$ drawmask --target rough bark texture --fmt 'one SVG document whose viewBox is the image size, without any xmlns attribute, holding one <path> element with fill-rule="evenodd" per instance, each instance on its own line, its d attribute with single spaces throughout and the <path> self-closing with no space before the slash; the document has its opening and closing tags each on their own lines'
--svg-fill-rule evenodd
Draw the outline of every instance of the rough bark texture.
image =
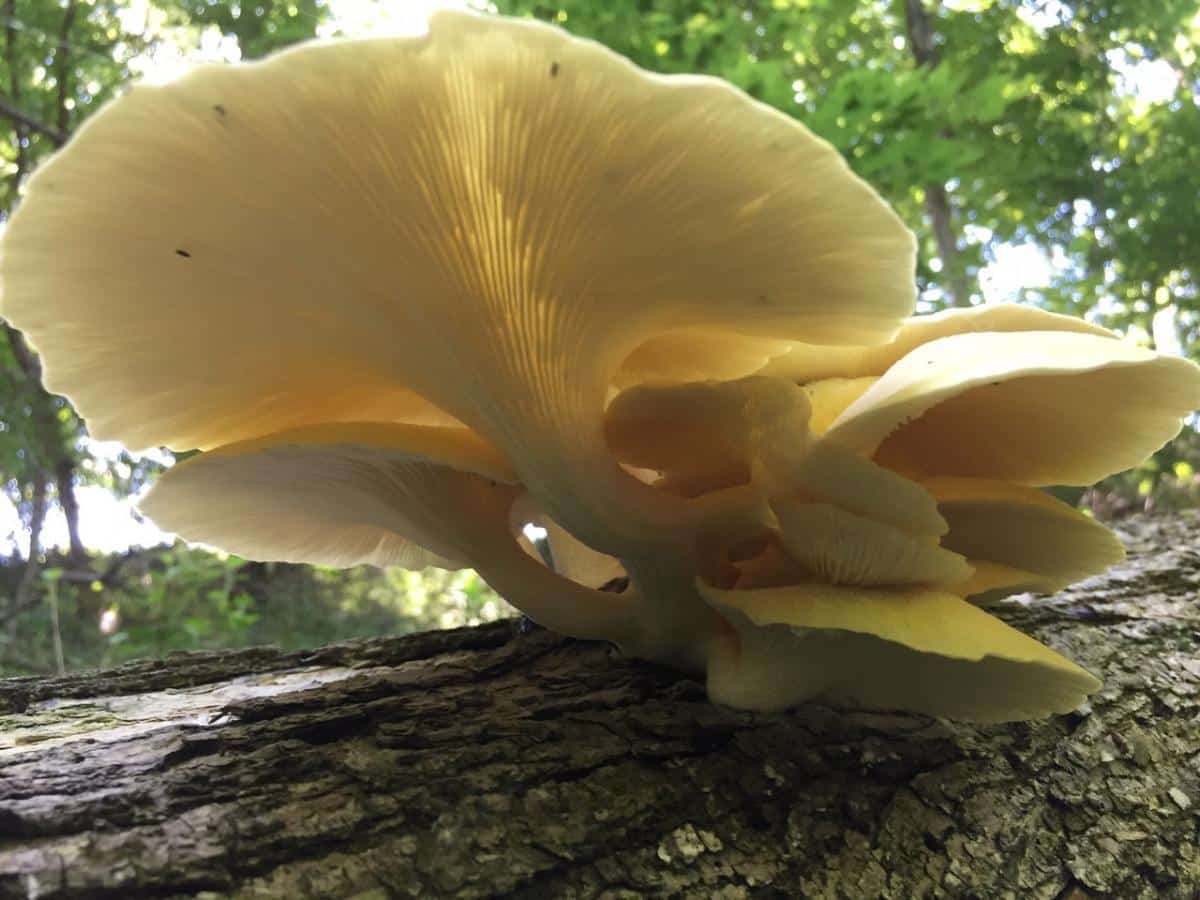
<svg viewBox="0 0 1200 900">
<path fill-rule="evenodd" d="M 1051 599 L 1008 602 L 999 612 L 1104 676 L 1106 685 L 1085 710 L 1041 723 L 980 728 L 917 717 L 807 707 L 782 715 L 754 715 L 713 707 L 695 681 L 540 631 L 521 636 L 511 623 L 285 654 L 269 650 L 183 655 L 97 674 L 0 682 L 0 897 L 107 897 L 374 898 L 415 896 L 618 897 L 1194 897 L 1200 888 L 1200 687 L 1197 519 L 1138 520 L 1124 527 L 1133 556 L 1110 574 Z"/>
</svg>

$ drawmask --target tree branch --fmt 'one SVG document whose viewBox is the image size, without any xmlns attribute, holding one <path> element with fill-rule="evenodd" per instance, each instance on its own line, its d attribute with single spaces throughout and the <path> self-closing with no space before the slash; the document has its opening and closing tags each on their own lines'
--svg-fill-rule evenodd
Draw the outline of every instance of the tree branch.
<svg viewBox="0 0 1200 900">
<path fill-rule="evenodd" d="M 15 0 L 6 0 L 4 10 L 8 21 L 5 31 L 5 56 L 10 82 L 9 86 L 14 107 L 20 106 L 21 90 L 20 70 L 18 64 L 17 41 Z M 18 120 L 15 124 L 15 139 L 14 143 L 16 171 L 11 183 L 12 194 L 8 201 L 10 205 L 16 202 L 21 180 L 26 169 L 26 157 L 25 138 L 29 129 L 26 124 Z"/>
<path fill-rule="evenodd" d="M 7 323 L 3 323 L 3 332 L 8 341 L 14 357 L 26 381 L 40 385 L 42 372 L 40 361 L 26 342 L 22 333 Z"/>
<path fill-rule="evenodd" d="M 6 98 L 0 97 L 0 114 L 21 126 L 25 127 L 46 137 L 58 148 L 67 142 L 65 133 L 30 116 L 18 109 Z"/>
<path fill-rule="evenodd" d="M 918 65 L 933 68 L 940 60 L 934 40 L 934 35 L 931 22 L 921 0 L 904 0 L 905 14 L 905 29 L 912 53 Z"/>
<path fill-rule="evenodd" d="M 944 184 L 932 183 L 925 186 L 925 208 L 930 221 L 939 257 L 943 265 L 943 288 L 954 306 L 966 306 L 970 305 L 971 285 L 959 263 L 959 250 L 952 223 L 952 206 Z M 940 54 L 934 38 L 933 26 L 922 0 L 904 0 L 905 31 L 913 57 L 919 67 L 933 69 L 940 63 Z"/>
<path fill-rule="evenodd" d="M 15 626 L 16 616 L 40 602 L 36 595 L 37 578 L 41 570 L 41 534 L 47 511 L 47 481 L 43 472 L 39 469 L 34 477 L 32 489 L 32 509 L 29 528 L 30 532 L 29 547 L 26 563 L 6 617 L 11 628 Z"/>
<path fill-rule="evenodd" d="M 58 45 L 55 52 L 55 67 L 57 86 L 57 131 L 65 136 L 69 127 L 69 111 L 66 104 L 70 90 L 70 60 L 69 55 L 70 45 L 68 38 L 76 17 L 77 9 L 77 0 L 68 0 L 60 27 Z"/>
</svg>

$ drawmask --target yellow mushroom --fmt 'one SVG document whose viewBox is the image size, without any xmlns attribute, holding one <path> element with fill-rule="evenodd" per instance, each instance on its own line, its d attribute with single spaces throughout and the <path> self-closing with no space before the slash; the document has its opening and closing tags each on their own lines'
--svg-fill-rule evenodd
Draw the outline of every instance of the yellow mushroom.
<svg viewBox="0 0 1200 900">
<path fill-rule="evenodd" d="M 822 376 L 789 393 L 779 373 L 720 384 L 642 385 L 614 398 L 606 424 L 611 448 L 623 459 L 669 472 L 737 466 L 747 480 L 767 468 L 772 477 L 757 479 L 774 516 L 769 539 L 727 546 L 724 568 L 697 582 L 698 590 L 731 628 L 712 642 L 706 664 L 711 695 L 722 702 L 776 709 L 809 698 L 879 707 L 889 706 L 990 721 L 1039 716 L 1070 709 L 1099 683 L 1090 675 L 970 605 L 1018 591 L 1053 591 L 1103 570 L 1123 556 L 1119 541 L 1102 525 L 1029 485 L 1096 479 L 1142 460 L 1178 430 L 1183 415 L 1200 403 L 1200 371 L 1191 363 L 1137 349 L 1096 326 L 1035 310 L 1000 307 L 911 319 L 891 344 L 876 348 L 805 348 L 791 370 Z M 762 371 L 780 373 L 789 356 L 784 354 Z M 767 397 L 789 398 L 788 404 L 761 402 Z M 788 452 L 763 453 L 774 444 Z"/>
<path fill-rule="evenodd" d="M 781 497 L 771 505 L 778 519 L 781 540 L 790 555 L 826 583 L 864 585 L 935 584 L 961 582 L 970 576 L 971 569 L 964 557 L 939 545 L 936 537 L 915 536 L 887 524 L 848 512 L 830 503 L 811 503 Z"/>
<path fill-rule="evenodd" d="M 0 308 L 43 353 L 49 387 L 72 398 L 98 438 L 206 451 L 166 473 L 143 506 L 165 528 L 255 558 L 347 564 L 471 566 L 531 618 L 572 636 L 612 640 L 629 653 L 704 673 L 716 701 L 769 710 L 813 698 L 995 721 L 1066 711 L 1097 685 L 1091 676 L 964 599 L 1020 589 L 1054 589 L 1108 565 L 1120 551 L 1108 534 L 1029 486 L 1087 482 L 1138 462 L 1173 435 L 1200 397 L 1197 367 L 1131 347 L 1091 324 L 1022 307 L 992 307 L 913 319 L 913 236 L 831 148 L 794 121 L 713 78 L 650 75 L 598 45 L 542 24 L 445 12 L 434 17 L 427 37 L 310 44 L 243 67 L 205 66 L 168 87 L 139 87 L 98 114 L 33 180 L 3 239 Z M 519 534 L 528 522 L 545 527 L 560 572 L 540 564 Z M 627 577 L 621 593 L 595 589 Z"/>
<path fill-rule="evenodd" d="M 866 376 L 879 376 L 913 350 L 939 338 L 962 334 L 984 332 L 1064 331 L 1116 338 L 1114 332 L 1075 317 L 1051 313 L 1035 307 L 1006 303 L 998 303 L 965 308 L 955 308 L 932 314 L 910 317 L 888 343 L 871 346 L 821 346 L 799 342 L 772 348 L 771 358 L 757 374 L 782 377 L 805 384 L 836 378 L 854 379 Z"/>
<path fill-rule="evenodd" d="M 697 514 L 691 505 L 629 477 L 605 448 L 600 421 L 609 386 L 636 348 L 661 335 L 673 335 L 676 356 L 689 353 L 689 334 L 842 343 L 886 341 L 912 309 L 913 240 L 906 227 L 830 147 L 796 122 L 715 78 L 648 74 L 599 45 L 537 22 L 441 12 L 425 36 L 309 44 L 245 66 L 204 66 L 166 87 L 139 86 L 94 116 L 57 157 L 36 174 L 5 238 L 3 313 L 26 331 L 45 359 L 48 386 L 72 398 L 95 435 L 141 447 L 212 448 L 274 431 L 333 421 L 446 421 L 467 426 L 502 451 L 550 515 L 586 542 L 613 554 L 664 552 Z"/>
<path fill-rule="evenodd" d="M 725 591 L 700 583 L 699 590 L 733 627 L 734 633 L 715 643 L 708 667 L 708 693 L 718 701 L 745 708 L 780 709 L 811 699 L 859 707 L 905 710 L 991 722 L 1036 718 L 1072 710 L 1101 684 L 1093 676 L 1055 652 L 951 593 L 924 588 L 892 589 L 801 585 L 746 591 Z"/>
<path fill-rule="evenodd" d="M 1041 490 L 995 481 L 938 476 L 922 483 L 933 496 L 948 524 L 948 533 L 941 539 L 944 546 L 964 556 L 976 570 L 971 580 L 960 585 L 962 594 L 991 600 L 1005 593 L 1020 591 L 1054 592 L 1091 575 L 1098 574 L 1124 558 L 1124 549 L 1114 534 L 1098 522 Z"/>
<path fill-rule="evenodd" d="M 1179 432 L 1183 416 L 1200 404 L 1200 375 L 1194 363 L 1174 357 L 1162 356 L 1124 341 L 1083 333 L 1034 331 L 969 333 L 940 338 L 909 352 L 841 413 L 824 437 L 906 472 L 983 478 L 1031 485 L 1086 484 L 1138 464 Z"/>
</svg>

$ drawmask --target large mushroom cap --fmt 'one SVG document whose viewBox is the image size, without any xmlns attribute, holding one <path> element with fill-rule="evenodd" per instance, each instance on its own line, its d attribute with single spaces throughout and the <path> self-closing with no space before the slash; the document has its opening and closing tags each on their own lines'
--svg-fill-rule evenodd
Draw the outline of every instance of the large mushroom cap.
<svg viewBox="0 0 1200 900">
<path fill-rule="evenodd" d="M 628 513 L 609 486 L 618 475 L 589 473 L 605 455 L 599 420 L 608 383 L 629 353 L 658 334 L 719 333 L 844 343 L 885 341 L 912 308 L 913 241 L 905 227 L 828 145 L 788 118 L 715 78 L 649 75 L 601 46 L 538 23 L 445 12 L 434 17 L 428 36 L 309 44 L 256 64 L 203 67 L 167 87 L 140 86 L 93 117 L 61 154 L 35 175 L 6 235 L 2 259 L 3 310 L 44 355 L 48 385 L 73 399 L 96 436 L 142 446 L 214 447 L 267 433 L 334 420 L 430 421 L 440 413 L 475 429 L 506 454 L 556 518 L 577 533 L 590 531 L 567 507 Z"/>
</svg>

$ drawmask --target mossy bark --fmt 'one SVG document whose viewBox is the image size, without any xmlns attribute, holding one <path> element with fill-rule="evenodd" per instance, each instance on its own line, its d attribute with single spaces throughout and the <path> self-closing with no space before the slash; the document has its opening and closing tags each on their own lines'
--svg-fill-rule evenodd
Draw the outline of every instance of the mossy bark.
<svg viewBox="0 0 1200 900">
<path fill-rule="evenodd" d="M 701 685 L 663 669 L 615 658 L 604 646 L 571 642 L 542 631 L 520 636 L 512 622 L 285 654 L 268 650 L 182 655 L 96 674 L 0 682 L 0 898 L 236 897 L 240 898 L 537 897 L 773 897 L 1186 898 L 1200 893 L 1200 554 L 1194 517 L 1133 521 L 1124 528 L 1132 558 L 1109 574 L 1053 598 L 1006 602 L 997 612 L 1104 676 L 1106 686 L 1078 713 L 1038 723 L 977 727 L 919 717 L 809 707 L 770 717 L 726 710 L 707 703 Z"/>
</svg>

